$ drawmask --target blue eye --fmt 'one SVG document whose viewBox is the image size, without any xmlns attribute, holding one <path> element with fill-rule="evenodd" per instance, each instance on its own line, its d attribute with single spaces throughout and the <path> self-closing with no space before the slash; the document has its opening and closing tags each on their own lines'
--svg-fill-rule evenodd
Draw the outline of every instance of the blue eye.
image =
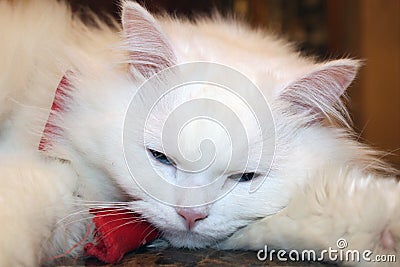
<svg viewBox="0 0 400 267">
<path fill-rule="evenodd" d="M 240 178 L 239 181 L 240 182 L 246 182 L 251 181 L 255 176 L 256 178 L 256 174 L 253 172 L 249 172 L 247 173 L 243 173 Z"/>
<path fill-rule="evenodd" d="M 239 182 L 246 182 L 250 181 L 254 178 L 260 175 L 253 172 L 248 172 L 246 173 L 237 174 L 229 176 L 230 179 L 233 179 L 238 181 Z"/>
<path fill-rule="evenodd" d="M 151 153 L 154 158 L 155 159 L 161 163 L 167 165 L 172 165 L 172 163 L 165 154 L 161 153 L 161 152 L 150 149 L 148 149 L 150 153 Z"/>
</svg>

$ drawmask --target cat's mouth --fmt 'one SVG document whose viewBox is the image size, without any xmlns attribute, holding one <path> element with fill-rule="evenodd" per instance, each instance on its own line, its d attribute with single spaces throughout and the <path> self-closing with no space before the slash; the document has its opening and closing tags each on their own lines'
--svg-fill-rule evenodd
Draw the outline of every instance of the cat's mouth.
<svg viewBox="0 0 400 267">
<path fill-rule="evenodd" d="M 161 227 L 162 229 L 158 228 L 162 233 L 161 238 L 169 242 L 171 246 L 179 248 L 197 249 L 216 246 L 221 242 L 227 239 L 233 235 L 237 231 L 241 229 L 246 227 L 247 225 L 241 226 L 228 232 L 225 228 L 223 231 L 217 231 L 214 229 L 207 229 L 201 228 L 201 230 L 196 228 L 189 230 L 178 229 Z"/>
<path fill-rule="evenodd" d="M 169 242 L 173 247 L 182 248 L 196 249 L 203 248 L 211 246 L 217 242 L 218 240 L 214 237 L 209 236 L 191 231 L 176 231 L 174 232 L 163 232 L 162 237 L 163 238 Z"/>
</svg>

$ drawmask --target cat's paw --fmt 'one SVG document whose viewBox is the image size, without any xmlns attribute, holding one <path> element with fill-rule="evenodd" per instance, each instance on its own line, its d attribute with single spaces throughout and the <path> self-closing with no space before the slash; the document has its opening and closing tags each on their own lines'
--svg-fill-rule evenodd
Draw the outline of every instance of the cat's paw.
<svg viewBox="0 0 400 267">
<path fill-rule="evenodd" d="M 56 247 L 53 235 L 56 223 L 65 210 L 65 204 L 70 194 L 66 183 L 73 173 L 66 171 L 40 159 L 23 155 L 19 155 L 13 156 L 0 154 L 0 209 L 1 213 L 0 242 L 0 266 L 40 266 L 41 259 L 53 254 Z"/>
</svg>

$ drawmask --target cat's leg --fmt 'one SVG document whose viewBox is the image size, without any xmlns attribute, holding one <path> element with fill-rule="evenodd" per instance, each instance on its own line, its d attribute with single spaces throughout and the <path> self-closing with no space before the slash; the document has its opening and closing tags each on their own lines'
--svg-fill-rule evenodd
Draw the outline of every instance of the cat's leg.
<svg viewBox="0 0 400 267">
<path fill-rule="evenodd" d="M 41 159 L 24 155 L 0 155 L 0 209 L 1 213 L 0 242 L 0 266 L 38 266 L 44 258 L 53 256 L 63 250 L 63 246 L 68 246 L 68 236 L 58 229 L 57 222 L 71 212 L 73 203 L 72 192 L 76 184 L 76 176 L 68 167 L 53 161 L 47 162 Z"/>
<path fill-rule="evenodd" d="M 271 248 L 282 248 L 288 250 L 295 249 L 299 251 L 313 249 L 319 256 L 323 250 L 331 249 L 344 252 L 352 250 L 358 250 L 360 254 L 360 260 L 344 260 L 343 264 L 356 265 L 362 266 L 380 264 L 372 261 L 378 255 L 397 255 L 396 262 L 385 262 L 383 266 L 400 266 L 400 255 L 396 254 L 400 251 L 400 185 L 395 179 L 374 177 L 373 175 L 367 176 L 360 171 L 355 170 L 350 172 L 340 171 L 327 172 L 315 179 L 310 181 L 305 187 L 298 190 L 291 200 L 287 207 L 277 214 L 265 218 L 240 230 L 221 245 L 222 248 L 231 249 L 263 249 L 266 245 Z M 363 258 L 362 253 L 369 249 L 372 253 L 366 252 L 367 259 L 371 259 L 371 263 Z M 322 255 L 325 260 L 331 260 L 327 254 Z M 360 179 L 361 174 L 365 177 Z"/>
</svg>

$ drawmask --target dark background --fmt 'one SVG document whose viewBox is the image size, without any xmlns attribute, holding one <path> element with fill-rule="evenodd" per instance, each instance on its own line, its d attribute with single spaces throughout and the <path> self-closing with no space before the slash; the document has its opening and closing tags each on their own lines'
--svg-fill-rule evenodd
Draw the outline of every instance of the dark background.
<svg viewBox="0 0 400 267">
<path fill-rule="evenodd" d="M 317 55 L 321 60 L 344 57 L 344 56 L 365 59 L 365 65 L 362 69 L 358 78 L 349 90 L 349 94 L 351 98 L 350 109 L 353 115 L 356 130 L 360 133 L 361 140 L 393 154 L 385 157 L 400 168 L 400 89 L 400 0 L 354 0 L 350 1 L 342 0 L 201 0 L 197 1 L 185 0 L 138 0 L 152 12 L 166 11 L 173 14 L 187 16 L 191 18 L 203 14 L 209 14 L 216 9 L 224 14 L 231 13 L 241 16 L 253 26 L 265 28 L 280 33 L 290 40 L 296 43 L 301 51 L 305 54 Z M 118 1 L 106 0 L 70 0 L 75 11 L 79 12 L 88 7 L 97 13 L 110 14 L 118 18 L 120 9 Z"/>
</svg>

